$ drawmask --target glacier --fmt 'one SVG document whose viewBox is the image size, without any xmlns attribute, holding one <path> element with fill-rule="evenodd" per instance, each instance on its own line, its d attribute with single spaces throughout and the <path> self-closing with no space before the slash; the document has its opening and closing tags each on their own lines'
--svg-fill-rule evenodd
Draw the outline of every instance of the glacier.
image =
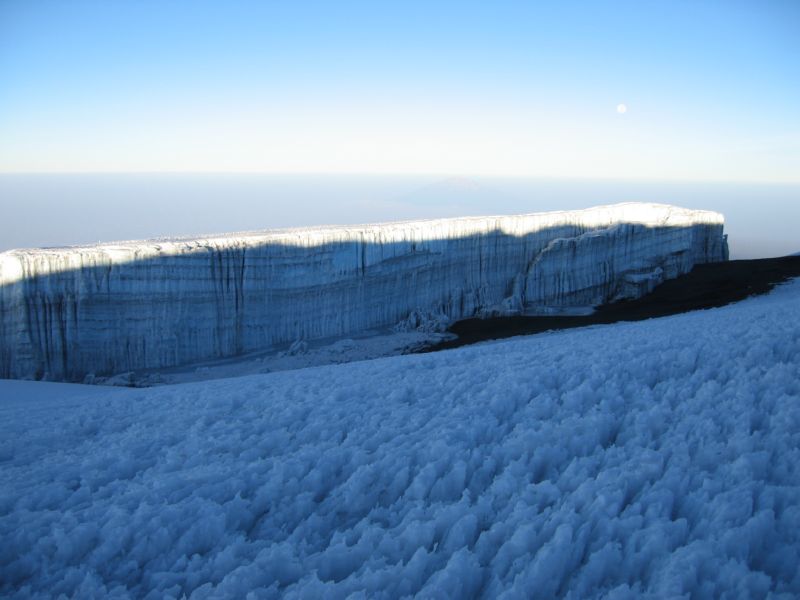
<svg viewBox="0 0 800 600">
<path fill-rule="evenodd" d="M 0 378 L 82 381 L 86 376 L 170 367 L 262 350 L 273 346 L 393 327 L 438 327 L 450 321 L 473 316 L 549 312 L 641 296 L 663 280 L 688 272 L 695 264 L 727 260 L 728 254 L 722 214 L 651 203 L 625 203 L 582 210 L 506 216 L 473 217 L 251 232 L 203 237 L 124 242 L 72 247 L 13 250 L 0 254 Z"/>
</svg>

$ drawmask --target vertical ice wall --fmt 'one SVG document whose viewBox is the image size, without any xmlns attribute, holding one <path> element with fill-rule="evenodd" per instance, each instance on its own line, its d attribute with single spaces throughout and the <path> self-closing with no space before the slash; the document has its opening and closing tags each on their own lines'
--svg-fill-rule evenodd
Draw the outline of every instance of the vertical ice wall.
<svg viewBox="0 0 800 600">
<path fill-rule="evenodd" d="M 728 259 L 721 214 L 652 204 L 623 204 L 577 211 L 513 216 L 465 218 L 252 233 L 194 239 L 149 241 L 51 249 L 16 250 L 0 254 L 0 377 L 80 380 L 88 373 L 102 374 L 170 366 L 266 348 L 277 343 L 349 334 L 395 324 L 412 314 L 441 314 L 452 320 L 492 312 L 527 311 L 602 303 L 616 298 L 642 295 L 662 280 L 689 271 L 694 264 Z"/>
</svg>

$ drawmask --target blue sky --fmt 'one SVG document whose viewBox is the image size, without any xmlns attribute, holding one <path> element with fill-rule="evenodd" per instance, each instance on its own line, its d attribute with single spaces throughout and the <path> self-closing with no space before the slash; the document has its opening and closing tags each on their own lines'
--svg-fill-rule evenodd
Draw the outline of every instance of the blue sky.
<svg viewBox="0 0 800 600">
<path fill-rule="evenodd" d="M 800 182 L 800 1 L 709 2 L 321 2 L 88 1 L 2 0 L 0 4 L 0 172 L 149 172 L 374 173 L 781 182 Z M 621 102 L 629 108 L 624 115 L 615 110 Z"/>
</svg>

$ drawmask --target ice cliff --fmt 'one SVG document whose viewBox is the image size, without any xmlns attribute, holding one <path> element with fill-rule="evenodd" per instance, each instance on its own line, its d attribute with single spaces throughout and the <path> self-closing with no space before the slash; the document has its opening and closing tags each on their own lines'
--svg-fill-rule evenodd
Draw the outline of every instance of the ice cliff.
<svg viewBox="0 0 800 600">
<path fill-rule="evenodd" d="M 0 377 L 80 381 L 85 375 L 167 367 L 258 350 L 299 340 L 349 335 L 371 329 L 404 326 L 427 327 L 432 323 L 484 314 L 550 311 L 642 295 L 660 282 L 691 270 L 694 264 L 728 259 L 722 214 L 654 204 L 628 203 L 576 211 L 507 216 L 445 219 L 356 226 L 254 232 L 198 238 L 123 242 L 96 246 L 15 250 L 0 254 Z"/>
</svg>

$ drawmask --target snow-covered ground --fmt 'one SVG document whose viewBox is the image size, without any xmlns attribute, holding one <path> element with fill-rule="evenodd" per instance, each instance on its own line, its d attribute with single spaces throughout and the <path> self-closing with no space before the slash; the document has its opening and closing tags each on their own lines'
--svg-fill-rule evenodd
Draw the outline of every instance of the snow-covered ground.
<svg viewBox="0 0 800 600">
<path fill-rule="evenodd" d="M 331 338 L 320 340 L 300 340 L 293 343 L 273 347 L 263 351 L 222 359 L 211 360 L 168 369 L 155 369 L 127 372 L 108 377 L 87 377 L 83 383 L 129 387 L 146 387 L 204 381 L 216 379 L 258 374 L 367 360 L 410 353 L 423 346 L 432 345 L 447 339 L 455 338 L 455 334 L 415 330 L 405 331 L 399 328 L 392 330 L 372 330 L 351 338 Z"/>
<path fill-rule="evenodd" d="M 764 296 L 726 307 L 655 320 L 552 333 L 449 351 L 147 389 L 88 388 L 0 381 L 0 595 L 7 596 L 253 598 L 271 597 L 344 598 L 448 597 L 569 598 L 798 597 L 800 585 L 800 280 Z"/>
</svg>

